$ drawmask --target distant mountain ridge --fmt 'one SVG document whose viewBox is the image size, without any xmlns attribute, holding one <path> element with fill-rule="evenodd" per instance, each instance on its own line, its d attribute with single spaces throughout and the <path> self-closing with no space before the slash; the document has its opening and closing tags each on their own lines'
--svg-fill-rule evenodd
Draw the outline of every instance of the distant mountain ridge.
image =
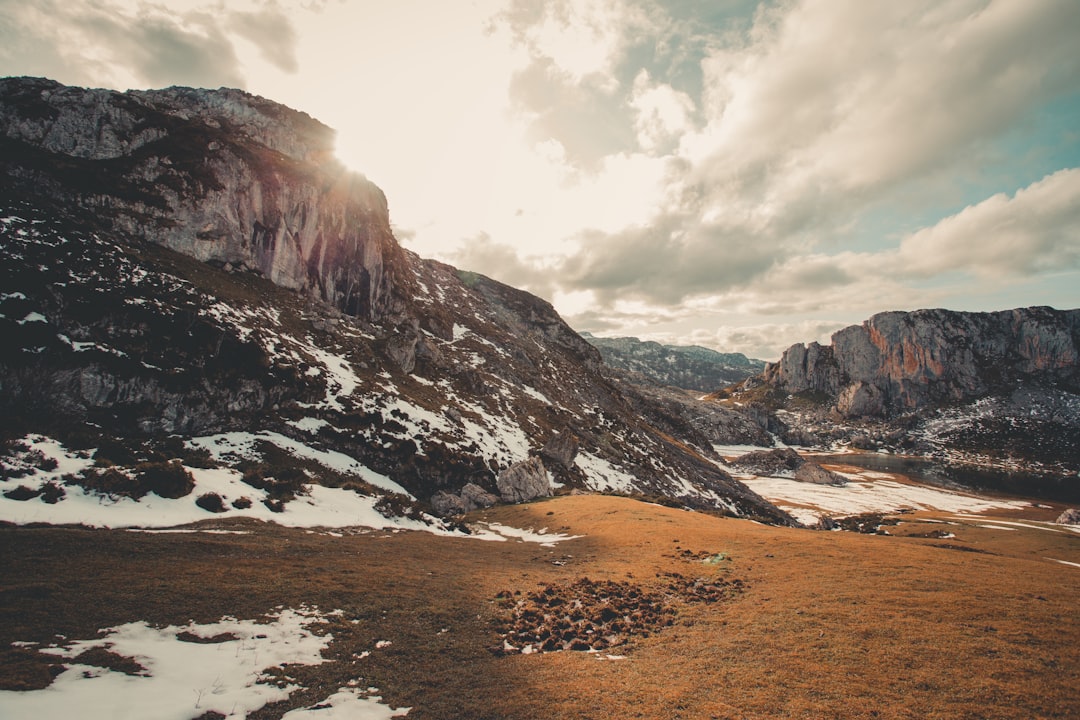
<svg viewBox="0 0 1080 720">
<path fill-rule="evenodd" d="M 582 336 L 599 350 L 604 361 L 609 366 L 641 375 L 655 382 L 695 391 L 710 392 L 732 383 L 741 381 L 764 370 L 766 362 L 748 358 L 740 353 L 723 353 L 700 346 L 665 345 L 652 341 L 642 341 L 634 337 L 602 338 L 583 331 Z"/>
</svg>

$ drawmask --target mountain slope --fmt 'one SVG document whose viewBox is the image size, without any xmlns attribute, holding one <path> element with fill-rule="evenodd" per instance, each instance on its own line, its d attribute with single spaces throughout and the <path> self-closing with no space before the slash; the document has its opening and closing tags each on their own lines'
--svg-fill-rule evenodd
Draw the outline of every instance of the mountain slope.
<svg viewBox="0 0 1080 720">
<path fill-rule="evenodd" d="M 0 80 L 2 244 L 0 252 L 0 328 L 8 340 L 0 354 L 0 403 L 10 439 L 33 430 L 97 448 L 118 438 L 127 450 L 101 456 L 130 475 L 134 465 L 231 442 L 234 450 L 215 458 L 265 486 L 292 476 L 298 492 L 321 475 L 374 494 L 370 481 L 302 463 L 298 456 L 340 453 L 432 508 L 453 513 L 474 504 L 574 488 L 655 496 L 686 505 L 787 523 L 790 519 L 719 468 L 707 442 L 697 447 L 652 426 L 601 372 L 600 354 L 567 326 L 547 303 L 517 289 L 407 253 L 393 240 L 383 193 L 329 158 L 330 131 L 305 115 L 238 91 L 168 90 L 124 93 L 68 88 L 41 79 Z"/>
</svg>

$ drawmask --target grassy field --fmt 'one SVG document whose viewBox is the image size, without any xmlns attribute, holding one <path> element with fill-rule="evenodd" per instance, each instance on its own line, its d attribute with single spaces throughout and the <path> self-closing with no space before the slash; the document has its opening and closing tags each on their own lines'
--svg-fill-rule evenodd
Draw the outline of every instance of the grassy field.
<svg viewBox="0 0 1080 720">
<path fill-rule="evenodd" d="M 44 687 L 58 670 L 58 659 L 20 643 L 95 638 L 100 629 L 140 620 L 156 625 L 213 622 L 225 616 L 259 618 L 282 606 L 340 610 L 319 630 L 333 635 L 322 664 L 289 666 L 286 673 L 305 688 L 248 716 L 279 719 L 288 709 L 309 706 L 349 683 L 377 687 L 385 704 L 411 708 L 408 718 L 1071 718 L 1080 717 L 1080 566 L 1080 533 L 993 523 L 991 519 L 915 513 L 902 515 L 889 536 L 788 529 L 676 510 L 616 497 L 572 496 L 481 512 L 471 519 L 580 536 L 554 545 L 441 537 L 421 532 L 322 533 L 243 520 L 200 525 L 249 534 L 159 533 L 48 527 L 0 527 L 0 687 L 13 691 Z M 503 635 L 538 598 L 573 604 L 582 579 L 625 595 L 637 595 L 666 611 L 626 625 L 612 646 L 598 652 L 505 653 Z M 1029 510 L 1027 520 L 1052 520 L 1060 507 Z M 704 601 L 694 587 L 724 589 Z M 122 665 L 116 656 L 96 660 L 99 665 Z"/>
</svg>

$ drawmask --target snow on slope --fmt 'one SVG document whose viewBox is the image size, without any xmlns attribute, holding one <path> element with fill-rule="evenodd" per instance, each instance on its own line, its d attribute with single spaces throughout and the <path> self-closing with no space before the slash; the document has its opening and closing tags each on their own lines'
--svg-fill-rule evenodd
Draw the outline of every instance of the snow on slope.
<svg viewBox="0 0 1080 720">
<path fill-rule="evenodd" d="M 68 720 L 75 707 L 81 720 L 108 720 L 129 716 L 145 720 L 183 720 L 211 713 L 238 720 L 268 704 L 285 700 L 300 686 L 260 682 L 271 668 L 292 664 L 314 665 L 326 662 L 321 653 L 334 638 L 331 634 L 316 635 L 310 628 L 326 619 L 315 607 L 279 610 L 268 623 L 226 617 L 217 623 L 156 628 L 140 621 L 102 630 L 102 636 L 91 640 L 77 640 L 41 648 L 41 652 L 59 657 L 65 668 L 46 689 L 31 691 L 0 691 L 0 717 L 45 720 Z M 286 717 L 350 718 L 371 720 L 403 716 L 409 709 L 393 710 L 357 688 L 343 688 L 326 699 L 333 711 L 315 713 L 312 707 L 289 713 Z M 78 662 L 78 655 L 92 649 L 104 649 L 137 662 L 144 669 L 131 674 Z M 192 634 L 205 641 L 191 642 Z"/>
<path fill-rule="evenodd" d="M 108 528 L 168 528 L 210 519 L 252 518 L 290 527 L 311 528 L 364 528 L 380 530 L 417 530 L 448 536 L 548 544 L 574 538 L 566 535 L 491 526 L 470 536 L 451 529 L 443 521 L 425 514 L 418 517 L 387 517 L 376 508 L 381 496 L 367 496 L 342 488 L 325 487 L 314 482 L 305 484 L 304 490 L 275 513 L 264 501 L 270 499 L 268 492 L 245 483 L 239 470 L 226 467 L 206 468 L 184 466 L 196 481 L 194 490 L 181 498 L 164 498 L 150 492 L 141 498 L 103 495 L 64 481 L 64 475 L 76 475 L 94 466 L 90 451 L 72 451 L 53 439 L 31 434 L 22 441 L 30 453 L 39 452 L 50 470 L 36 468 L 21 477 L 6 477 L 14 470 L 27 471 L 0 460 L 5 479 L 0 479 L 0 521 L 23 525 L 31 523 L 70 524 Z M 398 486 L 344 455 L 312 448 L 275 433 L 233 433 L 194 439 L 191 444 L 208 449 L 220 459 L 226 459 L 231 452 L 245 458 L 258 458 L 255 442 L 262 440 L 342 473 L 356 477 L 391 490 Z M 63 487 L 63 496 L 50 504 L 41 494 L 19 500 L 19 487 L 34 493 L 50 485 Z M 197 497 L 212 492 L 223 498 L 223 512 L 212 513 L 196 504 Z M 251 501 L 250 506 L 238 508 L 231 503 L 243 497 Z"/>
</svg>

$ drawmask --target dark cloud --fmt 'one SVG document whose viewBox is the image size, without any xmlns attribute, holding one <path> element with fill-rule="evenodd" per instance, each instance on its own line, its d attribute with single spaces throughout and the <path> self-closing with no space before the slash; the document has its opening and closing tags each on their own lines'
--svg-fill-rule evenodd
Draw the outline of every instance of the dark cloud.
<svg viewBox="0 0 1080 720">
<path fill-rule="evenodd" d="M 572 290 L 593 290 L 602 303 L 609 304 L 620 298 L 642 300 L 663 305 L 678 304 L 690 297 L 720 293 L 750 284 L 773 266 L 777 255 L 777 246 L 747 234 L 742 228 L 702 223 L 696 214 L 671 213 L 660 216 L 645 226 L 629 228 L 615 233 L 588 232 L 582 235 L 580 250 L 563 262 L 558 275 L 561 284 Z"/>
<path fill-rule="evenodd" d="M 273 5 L 259 12 L 225 14 L 215 10 L 180 12 L 154 3 L 141 3 L 132 8 L 109 2 L 42 0 L 29 4 L 4 0 L 0 34 L 4 41 L 0 55 L 8 72 L 45 73 L 63 82 L 84 85 L 117 84 L 130 77 L 143 86 L 187 85 L 201 87 L 245 87 L 244 77 L 229 30 L 255 42 L 270 61 L 285 71 L 296 71 L 296 34 L 286 17 Z"/>
<path fill-rule="evenodd" d="M 241 87 L 245 84 L 232 43 L 217 24 L 217 18 L 201 13 L 192 13 L 183 18 L 139 15 L 126 22 L 97 15 L 84 20 L 86 30 L 96 30 L 96 39 L 104 46 L 112 46 L 115 59 L 126 59 L 132 71 L 151 86 L 188 85 L 199 87 L 213 87 L 218 86 Z"/>
<path fill-rule="evenodd" d="M 229 15 L 228 24 L 229 29 L 257 46 L 263 58 L 284 72 L 295 73 L 300 69 L 296 53 L 298 39 L 296 31 L 288 17 L 275 7 L 269 7 L 258 12 L 234 12 Z"/>
<path fill-rule="evenodd" d="M 626 109 L 623 95 L 606 90 L 600 78 L 584 78 L 579 84 L 548 59 L 539 59 L 514 75 L 509 90 L 511 97 L 519 108 L 532 117 L 530 129 L 533 141 L 557 140 L 565 151 L 567 160 L 578 168 L 589 171 L 597 170 L 606 156 L 635 149 L 636 141 L 632 119 Z"/>
</svg>

